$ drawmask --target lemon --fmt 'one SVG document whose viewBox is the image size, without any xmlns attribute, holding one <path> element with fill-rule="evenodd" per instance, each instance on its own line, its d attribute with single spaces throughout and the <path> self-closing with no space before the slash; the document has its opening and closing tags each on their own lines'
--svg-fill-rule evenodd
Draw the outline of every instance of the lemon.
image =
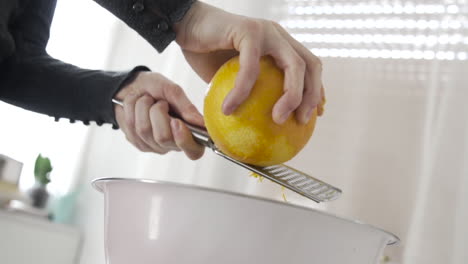
<svg viewBox="0 0 468 264">
<path fill-rule="evenodd" d="M 268 166 L 283 163 L 293 158 L 306 144 L 312 135 L 315 126 L 317 114 L 315 110 L 308 124 L 300 124 L 293 113 L 282 126 L 277 124 L 272 120 L 272 110 L 274 105 L 283 94 L 284 72 L 276 66 L 274 60 L 268 56 L 263 56 L 260 61 L 260 73 L 248 98 L 231 115 L 227 116 L 222 113 L 222 105 L 225 98 L 233 87 L 239 68 L 239 57 L 235 57 L 226 62 L 216 73 L 213 78 L 204 101 L 204 114 L 205 124 L 212 139 L 218 148 L 226 154 L 244 163 L 261 166 Z"/>
</svg>

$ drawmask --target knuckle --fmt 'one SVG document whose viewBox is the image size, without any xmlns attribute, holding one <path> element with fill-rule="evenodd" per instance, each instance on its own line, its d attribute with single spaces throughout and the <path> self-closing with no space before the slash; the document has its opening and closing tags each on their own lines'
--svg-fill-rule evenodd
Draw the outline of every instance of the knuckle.
<svg viewBox="0 0 468 264">
<path fill-rule="evenodd" d="M 309 93 L 304 95 L 304 105 L 313 106 L 319 105 L 320 99 L 319 97 L 314 95 L 314 93 Z"/>
<path fill-rule="evenodd" d="M 293 53 L 289 56 L 291 56 L 291 58 L 287 66 L 293 74 L 300 74 L 301 72 L 305 72 L 306 68 L 306 64 L 307 65 L 304 59 L 300 57 L 297 53 Z"/>
<path fill-rule="evenodd" d="M 161 74 L 156 72 L 143 72 L 139 74 L 142 75 L 146 77 L 147 81 L 153 83 L 158 84 L 163 83 L 163 78 L 165 77 Z M 158 86 L 150 85 L 151 86 L 147 87 L 151 89 L 156 87 Z"/>
<path fill-rule="evenodd" d="M 253 33 L 257 33 L 262 31 L 262 27 L 263 27 L 262 23 L 260 20 L 252 19 L 245 19 L 244 21 L 244 25 L 248 30 L 248 31 Z"/>
<path fill-rule="evenodd" d="M 150 74 L 151 77 L 157 80 L 159 80 L 165 77 L 161 74 L 157 72 L 146 72 L 144 73 Z"/>
<path fill-rule="evenodd" d="M 256 31 L 260 29 L 260 24 L 257 20 L 253 19 L 245 19 L 244 22 L 244 26 L 251 31 Z"/>
<path fill-rule="evenodd" d="M 297 56 L 294 58 L 294 62 L 297 68 L 303 70 L 306 68 L 306 63 L 301 57 Z"/>
<path fill-rule="evenodd" d="M 179 99 L 179 98 L 183 97 L 184 93 L 183 89 L 178 85 L 173 83 L 166 83 L 163 87 L 164 93 L 169 97 L 171 97 L 175 99 Z"/>
<path fill-rule="evenodd" d="M 161 112 L 168 112 L 168 106 L 167 102 L 163 101 L 158 102 L 155 106 L 154 105 L 156 111 Z"/>
<path fill-rule="evenodd" d="M 315 56 L 313 58 L 313 62 L 314 68 L 315 68 L 321 72 L 323 69 L 323 64 L 321 59 Z"/>
<path fill-rule="evenodd" d="M 124 107 L 132 107 L 135 102 L 137 99 L 137 93 L 132 92 L 128 94 L 123 100 Z"/>
<path fill-rule="evenodd" d="M 268 21 L 276 28 L 282 30 L 283 29 L 282 25 L 275 21 Z"/>
<path fill-rule="evenodd" d="M 147 105 L 148 105 L 153 103 L 153 98 L 147 95 L 143 95 L 145 96 L 140 97 L 138 101 L 137 102 L 138 104 Z"/>
<path fill-rule="evenodd" d="M 150 125 L 144 124 L 146 125 L 137 125 L 136 128 L 136 133 L 141 137 L 145 139 L 148 138 L 149 134 L 150 136 L 152 132 L 152 127 Z"/>
<path fill-rule="evenodd" d="M 168 133 L 156 133 L 158 134 L 154 135 L 154 138 L 157 143 L 164 146 L 170 144 L 173 140 L 172 141 L 172 136 Z"/>
</svg>

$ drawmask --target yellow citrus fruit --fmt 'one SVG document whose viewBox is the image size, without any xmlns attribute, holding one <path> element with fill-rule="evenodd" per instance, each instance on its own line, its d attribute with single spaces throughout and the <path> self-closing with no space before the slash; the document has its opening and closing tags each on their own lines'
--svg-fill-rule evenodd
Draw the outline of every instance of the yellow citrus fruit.
<svg viewBox="0 0 468 264">
<path fill-rule="evenodd" d="M 291 159 L 305 146 L 312 134 L 314 129 L 317 115 L 315 110 L 308 124 L 300 124 L 293 113 L 284 124 L 279 125 L 274 122 L 272 116 L 272 110 L 274 105 L 283 94 L 283 88 L 284 76 L 283 71 L 276 66 L 274 61 L 269 55 L 260 59 L 260 73 L 248 98 L 231 115 L 227 116 L 222 113 L 222 105 L 225 98 L 233 87 L 239 68 L 239 57 L 235 57 L 226 62 L 217 72 L 213 78 L 204 102 L 204 114 L 205 124 L 212 139 L 218 148 L 224 153 L 242 162 L 260 166 L 268 166 L 282 163 Z"/>
</svg>

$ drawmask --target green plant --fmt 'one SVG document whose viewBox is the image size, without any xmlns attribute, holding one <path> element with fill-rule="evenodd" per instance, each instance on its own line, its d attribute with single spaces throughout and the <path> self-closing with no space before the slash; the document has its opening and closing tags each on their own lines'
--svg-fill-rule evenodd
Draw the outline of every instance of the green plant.
<svg viewBox="0 0 468 264">
<path fill-rule="evenodd" d="M 36 159 L 34 170 L 34 173 L 36 181 L 40 184 L 44 186 L 48 184 L 50 181 L 49 175 L 53 168 L 52 169 L 51 163 L 49 158 L 41 156 L 41 154 L 40 153 Z"/>
</svg>

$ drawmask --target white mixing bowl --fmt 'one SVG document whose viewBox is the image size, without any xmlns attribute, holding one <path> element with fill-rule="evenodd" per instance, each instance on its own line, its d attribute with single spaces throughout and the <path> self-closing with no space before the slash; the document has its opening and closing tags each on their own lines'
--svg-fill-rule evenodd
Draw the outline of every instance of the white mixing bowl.
<svg viewBox="0 0 468 264">
<path fill-rule="evenodd" d="M 93 186 L 105 194 L 105 243 L 107 264 L 277 264 L 377 264 L 384 247 L 399 241 L 396 236 L 372 226 L 341 218 L 315 210 L 283 203 L 239 194 L 186 185 L 149 180 L 110 178 L 94 180 Z"/>
</svg>

